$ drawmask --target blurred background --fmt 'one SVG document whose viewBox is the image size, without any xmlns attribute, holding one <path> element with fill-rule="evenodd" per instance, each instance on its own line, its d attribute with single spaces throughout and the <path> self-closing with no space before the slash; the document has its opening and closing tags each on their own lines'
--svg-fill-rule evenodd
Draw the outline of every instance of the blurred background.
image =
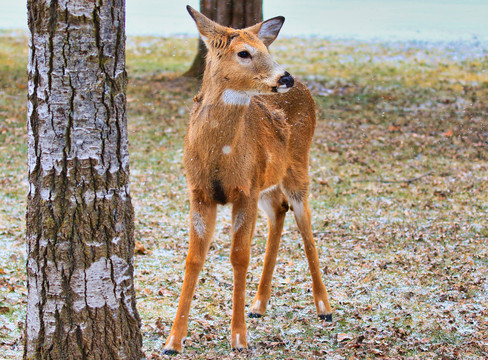
<svg viewBox="0 0 488 360">
<path fill-rule="evenodd" d="M 458 41 L 488 41 L 488 1 L 483 0 L 320 0 L 263 0 L 264 19 L 282 14 L 288 19 L 280 36 L 316 36 L 334 39 L 383 40 Z M 196 30 L 184 7 L 187 3 L 198 10 L 199 0 L 176 1 L 160 0 L 126 0 L 127 8 L 127 35 L 157 35 L 162 36 L 179 35 L 196 35 Z M 0 0 L 0 29 L 27 29 L 26 10 L 26 1 Z"/>
</svg>

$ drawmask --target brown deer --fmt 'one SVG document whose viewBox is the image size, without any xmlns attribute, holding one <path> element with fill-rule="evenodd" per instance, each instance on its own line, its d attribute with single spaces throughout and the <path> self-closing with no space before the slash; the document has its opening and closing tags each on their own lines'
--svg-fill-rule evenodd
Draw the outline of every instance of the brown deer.
<svg viewBox="0 0 488 360">
<path fill-rule="evenodd" d="M 272 59 L 267 48 L 276 38 L 284 22 L 284 17 L 276 17 L 241 30 L 220 26 L 192 8 L 186 6 L 208 48 L 206 68 L 200 93 L 195 96 L 185 141 L 183 158 L 190 198 L 190 239 L 182 291 L 174 323 L 164 349 L 164 354 L 176 354 L 182 350 L 182 341 L 187 333 L 188 316 L 198 277 L 203 265 L 214 230 L 217 206 L 232 203 L 232 241 L 230 258 L 233 268 L 234 285 L 233 292 L 233 313 L 231 325 L 231 344 L 234 349 L 246 349 L 245 297 L 246 277 L 250 256 L 251 240 L 255 226 L 258 206 L 265 212 L 268 220 L 269 232 L 262 276 L 249 316 L 258 317 L 264 315 L 271 293 L 271 282 L 285 216 L 290 204 L 303 239 L 312 279 L 314 301 L 319 318 L 331 321 L 332 317 L 326 289 L 322 280 L 318 257 L 311 229 L 311 214 L 308 203 L 308 171 L 309 151 L 316 123 L 315 104 L 308 89 L 303 84 L 294 81 L 293 77 Z"/>
</svg>

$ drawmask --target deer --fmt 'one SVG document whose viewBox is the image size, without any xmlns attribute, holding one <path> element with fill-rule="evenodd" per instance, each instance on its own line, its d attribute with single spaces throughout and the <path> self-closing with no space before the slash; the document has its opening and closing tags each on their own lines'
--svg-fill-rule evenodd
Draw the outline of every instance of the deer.
<svg viewBox="0 0 488 360">
<path fill-rule="evenodd" d="M 182 351 L 182 342 L 187 334 L 189 313 L 199 274 L 203 266 L 213 235 L 218 205 L 232 204 L 232 214 L 230 260 L 233 270 L 233 304 L 231 326 L 231 347 L 239 351 L 247 348 L 245 313 L 246 276 L 250 259 L 251 240 L 253 236 L 259 208 L 265 212 L 269 229 L 262 274 L 248 317 L 259 318 L 265 314 L 271 294 L 271 284 L 286 213 L 292 209 L 302 238 L 312 280 L 313 297 L 319 319 L 332 321 L 332 311 L 321 275 L 319 261 L 311 226 L 311 213 L 308 202 L 309 174 L 309 153 L 316 124 L 316 106 L 309 90 L 272 59 L 268 49 L 276 38 L 285 20 L 281 15 L 243 29 L 235 29 L 219 25 L 188 5 L 187 10 L 195 22 L 208 51 L 200 92 L 195 96 L 184 141 L 183 161 L 190 200 L 190 216 L 189 245 L 181 294 L 174 322 L 164 347 L 163 354 L 174 355 Z"/>
</svg>

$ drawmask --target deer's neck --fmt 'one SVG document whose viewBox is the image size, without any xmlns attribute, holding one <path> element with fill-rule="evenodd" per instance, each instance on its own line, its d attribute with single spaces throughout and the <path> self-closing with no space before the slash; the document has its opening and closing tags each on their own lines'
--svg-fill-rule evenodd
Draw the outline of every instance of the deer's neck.
<svg viewBox="0 0 488 360">
<path fill-rule="evenodd" d="M 217 143 L 236 144 L 244 138 L 245 122 L 245 115 L 248 110 L 252 95 L 239 91 L 229 89 L 224 87 L 208 88 L 202 87 L 202 90 L 196 98 L 197 103 L 190 121 L 190 142 L 210 141 Z"/>
</svg>

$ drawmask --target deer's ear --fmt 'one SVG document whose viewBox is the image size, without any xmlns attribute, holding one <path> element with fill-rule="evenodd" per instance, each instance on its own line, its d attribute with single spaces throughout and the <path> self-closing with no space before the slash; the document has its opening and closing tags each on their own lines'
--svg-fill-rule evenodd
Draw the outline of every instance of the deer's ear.
<svg viewBox="0 0 488 360">
<path fill-rule="evenodd" d="M 284 16 L 278 16 L 257 24 L 248 28 L 248 30 L 254 32 L 265 45 L 268 46 L 275 40 L 278 35 L 285 20 Z"/>
<path fill-rule="evenodd" d="M 199 12 L 188 5 L 187 9 L 189 13 L 194 20 L 197 26 L 199 32 L 204 42 L 208 48 L 212 47 L 216 44 L 223 43 L 219 39 L 226 37 L 227 33 L 227 28 L 211 20 L 204 15 Z"/>
</svg>

